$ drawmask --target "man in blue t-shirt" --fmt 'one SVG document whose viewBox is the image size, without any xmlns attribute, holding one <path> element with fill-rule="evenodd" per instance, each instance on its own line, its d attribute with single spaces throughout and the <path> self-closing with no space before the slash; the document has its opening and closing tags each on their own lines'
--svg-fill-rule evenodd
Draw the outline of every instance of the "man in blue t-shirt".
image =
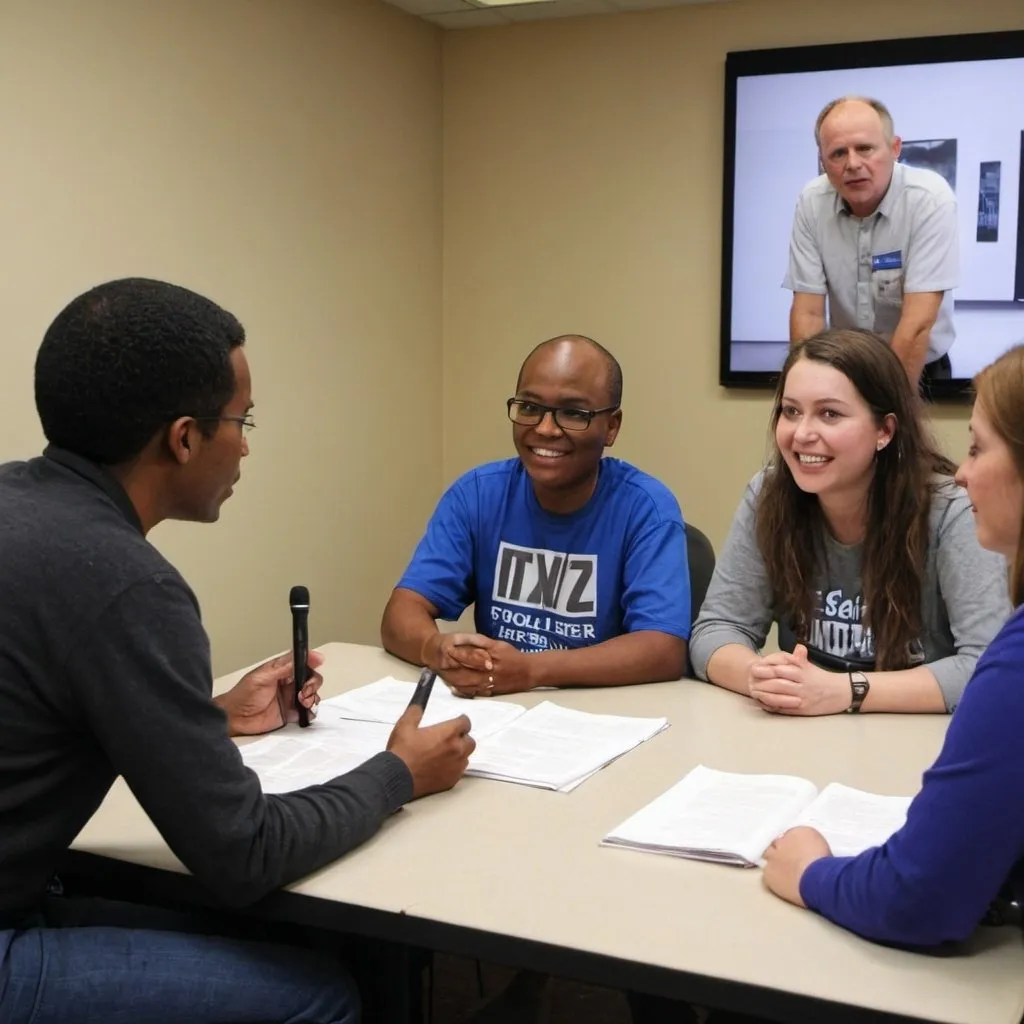
<svg viewBox="0 0 1024 1024">
<path fill-rule="evenodd" d="M 572 335 L 550 339 L 533 349 L 520 370 L 515 397 L 507 402 L 518 457 L 477 467 L 457 480 L 443 496 L 408 567 L 389 600 L 381 623 L 384 648 L 408 661 L 432 667 L 458 694 L 469 697 L 516 692 L 540 686 L 615 685 L 676 679 L 684 673 L 691 618 L 685 528 L 677 501 L 663 484 L 620 459 L 602 457 L 621 429 L 621 369 L 612 355 L 591 339 Z M 435 619 L 455 620 L 473 603 L 477 633 L 440 633 Z"/>
</svg>

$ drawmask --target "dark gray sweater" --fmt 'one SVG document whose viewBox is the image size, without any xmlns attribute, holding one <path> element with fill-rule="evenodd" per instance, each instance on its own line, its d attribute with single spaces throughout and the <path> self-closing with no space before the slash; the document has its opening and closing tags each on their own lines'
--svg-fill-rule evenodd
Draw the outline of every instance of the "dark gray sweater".
<svg viewBox="0 0 1024 1024">
<path fill-rule="evenodd" d="M 209 646 L 195 597 L 181 576 L 143 536 L 136 512 L 120 485 L 102 468 L 52 447 L 42 457 L 0 468 L 0 927 L 9 926 L 38 902 L 62 854 L 101 802 L 118 774 L 122 775 L 177 857 L 227 904 L 243 905 L 329 862 L 370 837 L 387 816 L 412 797 L 412 778 L 404 763 L 392 753 L 381 753 L 359 768 L 328 783 L 286 795 L 264 796 L 255 773 L 246 768 L 227 732 L 225 715 L 213 702 Z"/>
</svg>

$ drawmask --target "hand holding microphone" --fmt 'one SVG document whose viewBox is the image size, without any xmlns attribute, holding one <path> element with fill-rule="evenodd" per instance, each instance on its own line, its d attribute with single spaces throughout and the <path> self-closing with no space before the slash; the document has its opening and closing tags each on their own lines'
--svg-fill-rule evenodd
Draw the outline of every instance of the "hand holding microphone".
<svg viewBox="0 0 1024 1024">
<path fill-rule="evenodd" d="M 309 717 L 315 717 L 315 705 L 320 701 L 319 692 L 323 679 L 316 670 L 323 662 L 323 656 L 319 652 L 309 651 L 307 664 L 309 669 L 306 682 L 297 703 L 294 679 L 293 655 L 288 653 L 273 659 L 246 673 L 232 689 L 215 697 L 214 701 L 226 713 L 229 734 L 235 736 L 263 734 L 280 728 L 284 725 L 298 720 L 300 706 Z"/>
</svg>

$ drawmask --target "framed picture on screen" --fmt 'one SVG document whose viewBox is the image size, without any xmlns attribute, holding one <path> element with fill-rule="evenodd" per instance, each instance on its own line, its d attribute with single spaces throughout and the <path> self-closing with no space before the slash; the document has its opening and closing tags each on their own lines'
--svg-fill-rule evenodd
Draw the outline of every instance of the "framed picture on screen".
<svg viewBox="0 0 1024 1024">
<path fill-rule="evenodd" d="M 802 188 L 822 171 L 813 131 L 817 115 L 830 100 L 851 94 L 880 99 L 892 113 L 896 135 L 903 139 L 900 162 L 942 174 L 958 198 L 960 282 L 954 293 L 955 340 L 949 352 L 952 379 L 932 384 L 933 397 L 964 396 L 975 373 L 1013 345 L 1024 340 L 1024 38 L 1024 31 L 921 38 L 729 53 L 726 59 L 720 383 L 732 387 L 773 386 L 789 345 L 788 318 L 793 293 L 783 288 L 795 207 Z"/>
</svg>

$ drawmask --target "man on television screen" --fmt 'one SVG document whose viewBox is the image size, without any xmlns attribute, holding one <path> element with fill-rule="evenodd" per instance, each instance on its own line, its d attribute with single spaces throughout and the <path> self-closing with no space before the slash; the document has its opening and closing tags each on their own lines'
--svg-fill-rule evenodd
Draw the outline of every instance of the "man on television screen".
<svg viewBox="0 0 1024 1024">
<path fill-rule="evenodd" d="M 796 206 L 785 286 L 794 292 L 790 315 L 790 342 L 796 344 L 826 327 L 826 295 L 829 326 L 873 330 L 889 340 L 914 385 L 951 378 L 948 351 L 954 341 L 952 289 L 958 284 L 959 267 L 956 199 L 950 185 L 938 172 L 897 163 L 902 148 L 887 107 L 876 99 L 845 97 L 828 103 L 817 118 L 814 132 L 824 173 L 804 187 Z"/>
</svg>

